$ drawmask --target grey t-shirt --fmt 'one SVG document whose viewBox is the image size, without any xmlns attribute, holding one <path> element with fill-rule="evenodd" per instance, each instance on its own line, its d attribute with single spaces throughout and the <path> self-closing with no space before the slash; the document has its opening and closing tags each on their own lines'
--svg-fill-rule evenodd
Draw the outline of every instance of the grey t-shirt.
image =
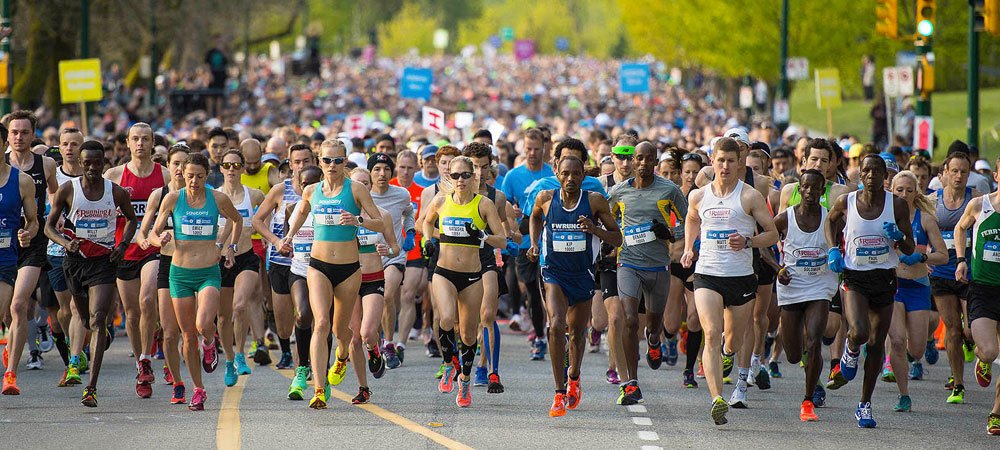
<svg viewBox="0 0 1000 450">
<path fill-rule="evenodd" d="M 671 228 L 676 239 L 683 239 L 684 227 L 683 223 L 687 213 L 688 201 L 676 184 L 659 176 L 654 176 L 652 184 L 642 189 L 635 188 L 635 178 L 619 183 L 611 188 L 609 202 L 613 209 L 617 207 L 624 239 L 619 254 L 619 263 L 628 267 L 659 270 L 666 268 L 670 262 L 668 242 L 656 239 L 651 230 L 654 218 Z"/>
<path fill-rule="evenodd" d="M 387 211 L 392 218 L 393 223 L 391 227 L 395 230 L 397 242 L 402 248 L 406 230 L 414 228 L 414 212 L 410 198 L 409 191 L 401 187 L 390 185 L 384 194 L 379 194 L 373 190 L 371 192 L 372 199 L 377 206 Z M 383 257 L 383 265 L 387 266 L 391 264 L 405 264 L 406 258 L 406 251 L 401 250 L 398 254 L 392 257 Z"/>
</svg>

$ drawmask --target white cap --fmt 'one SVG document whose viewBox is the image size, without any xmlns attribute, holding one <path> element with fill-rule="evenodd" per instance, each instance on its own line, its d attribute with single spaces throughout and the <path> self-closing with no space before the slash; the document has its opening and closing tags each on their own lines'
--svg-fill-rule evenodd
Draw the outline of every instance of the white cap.
<svg viewBox="0 0 1000 450">
<path fill-rule="evenodd" d="M 672 160 L 673 156 L 671 152 L 667 151 L 664 151 L 659 157 L 659 162 L 662 162 L 666 160 Z"/>
<path fill-rule="evenodd" d="M 747 132 L 742 128 L 730 128 L 722 135 L 725 137 L 729 137 L 746 144 L 750 144 L 749 139 Z"/>
<path fill-rule="evenodd" d="M 350 153 L 348 156 L 348 160 L 355 163 L 359 167 L 367 167 L 367 159 L 363 153 Z"/>
<path fill-rule="evenodd" d="M 975 162 L 974 169 L 978 171 L 981 170 L 991 170 L 990 164 L 985 160 L 984 159 L 980 159 Z"/>
</svg>

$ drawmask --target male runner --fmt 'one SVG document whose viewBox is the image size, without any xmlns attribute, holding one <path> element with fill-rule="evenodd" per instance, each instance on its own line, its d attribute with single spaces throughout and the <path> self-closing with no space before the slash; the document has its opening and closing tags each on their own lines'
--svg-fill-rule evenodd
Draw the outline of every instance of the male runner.
<svg viewBox="0 0 1000 450">
<path fill-rule="evenodd" d="M 264 343 L 266 328 L 264 306 L 271 304 L 270 297 L 271 291 L 267 274 L 267 255 L 266 246 L 260 234 L 255 232 L 251 236 L 253 248 L 260 261 L 258 273 L 259 281 L 257 287 L 259 294 L 255 298 L 262 300 L 250 308 L 251 333 L 254 339 L 252 343 L 252 358 L 260 365 L 268 365 L 271 361 L 267 347 Z M 262 163 L 263 150 L 260 141 L 250 138 L 241 142 L 239 147 L 245 161 L 245 171 L 241 176 L 241 183 L 251 189 L 257 189 L 264 193 L 268 193 L 272 187 L 282 182 L 278 168 L 273 164 L 269 162 Z"/>
<path fill-rule="evenodd" d="M 398 325 L 398 333 L 395 345 L 397 354 L 404 354 L 407 341 L 416 321 L 416 312 L 415 298 L 419 292 L 424 292 L 427 282 L 424 271 L 428 263 L 422 254 L 420 246 L 415 246 L 406 252 L 406 261 L 402 287 L 400 293 Z M 399 186 L 407 190 L 410 196 L 410 201 L 415 217 L 419 216 L 423 187 L 414 182 L 414 176 L 418 169 L 418 157 L 413 151 L 405 150 L 397 154 L 396 177 L 389 181 L 390 185 Z M 420 233 L 415 233 L 413 238 L 415 243 L 421 241 Z"/>
</svg>

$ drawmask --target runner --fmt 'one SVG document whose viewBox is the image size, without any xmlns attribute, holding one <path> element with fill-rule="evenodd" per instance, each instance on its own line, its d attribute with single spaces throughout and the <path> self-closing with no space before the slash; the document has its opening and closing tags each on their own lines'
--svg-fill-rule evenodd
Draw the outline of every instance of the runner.
<svg viewBox="0 0 1000 450">
<path fill-rule="evenodd" d="M 196 153 L 190 155 L 184 165 L 185 188 L 167 194 L 162 201 L 152 233 L 164 244 L 174 241 L 175 245 L 169 276 L 169 283 L 174 310 L 183 338 L 186 364 L 195 388 L 188 408 L 194 411 L 203 410 L 207 395 L 202 378 L 202 368 L 208 373 L 213 373 L 219 363 L 215 321 L 218 315 L 221 283 L 220 257 L 224 259 L 224 266 L 231 269 L 235 263 L 235 252 L 243 230 L 242 216 L 224 193 L 206 188 L 205 180 L 210 170 L 208 158 Z M 233 223 L 230 241 L 222 250 L 216 245 L 220 216 Z M 168 218 L 172 218 L 175 227 L 172 234 L 165 230 Z M 198 342 L 199 334 L 203 341 L 201 347 L 204 355 L 199 355 Z"/>
<path fill-rule="evenodd" d="M 763 196 L 755 189 L 747 189 L 739 174 L 745 168 L 740 157 L 741 147 L 734 138 L 722 137 L 714 144 L 712 161 L 715 178 L 710 185 L 692 192 L 685 225 L 685 251 L 681 262 L 683 267 L 690 268 L 698 258 L 694 279 L 695 299 L 704 333 L 705 342 L 702 358 L 710 394 L 712 398 L 711 416 L 717 426 L 728 422 L 725 415 L 730 406 L 722 397 L 722 378 L 731 372 L 736 349 L 740 348 L 754 309 L 752 302 L 758 290 L 752 262 L 753 256 L 751 248 L 767 248 L 777 242 L 777 233 Z M 732 407 L 746 407 L 747 368 L 740 368 L 739 379 L 733 394 Z M 695 239 L 700 240 L 699 256 L 695 254 Z M 760 234 L 753 235 L 758 226 L 764 228 Z M 723 328 L 726 342 L 722 342 Z"/>
<path fill-rule="evenodd" d="M 594 286 L 593 268 L 599 248 L 595 238 L 616 247 L 621 245 L 621 232 L 607 202 L 601 194 L 580 189 L 583 178 L 584 162 L 575 156 L 562 156 L 558 168 L 560 189 L 543 191 L 536 200 L 531 216 L 529 257 L 540 260 L 543 279 L 546 285 L 546 302 L 549 324 L 549 337 L 554 355 L 566 353 L 567 342 L 564 338 L 568 331 L 570 363 L 567 368 L 563 358 L 551 358 L 556 391 L 549 415 L 553 417 L 565 416 L 567 409 L 576 409 L 582 399 L 580 375 Z M 540 236 L 543 247 L 540 252 L 538 244 Z M 598 219 L 603 228 L 595 224 Z"/>
<path fill-rule="evenodd" d="M 958 281 L 969 284 L 968 295 L 968 315 L 976 345 L 977 358 L 975 368 L 977 382 L 983 387 L 988 387 L 992 380 L 992 365 L 998 355 L 998 322 L 1000 322 L 1000 309 L 996 304 L 996 289 L 1000 289 L 1000 251 L 1000 245 L 994 240 L 1000 231 L 1000 221 L 995 213 L 1000 201 L 1000 191 L 971 200 L 954 229 L 956 235 L 961 236 L 971 229 L 973 238 L 972 250 L 971 278 L 969 264 L 965 257 L 958 257 L 955 276 Z M 987 418 L 987 434 L 992 435 L 1000 435 L 1000 389 L 994 399 L 991 412 Z M 954 242 L 956 254 L 965 255 L 967 250 L 965 240 L 959 239 Z"/>
<path fill-rule="evenodd" d="M 433 236 L 435 224 L 440 232 L 440 252 L 431 285 L 436 314 L 440 325 L 439 334 L 444 361 L 448 364 L 440 380 L 439 389 L 442 393 L 450 393 L 454 387 L 453 380 L 458 379 L 460 384 L 455 403 L 462 407 L 471 406 L 470 374 L 474 363 L 483 295 L 481 268 L 478 253 L 483 244 L 499 247 L 506 245 L 506 236 L 488 234 L 483 230 L 504 230 L 492 201 L 476 193 L 478 182 L 471 158 L 460 156 L 451 161 L 448 173 L 451 184 L 428 204 L 423 229 L 425 236 Z M 460 325 L 459 355 L 455 355 L 455 325 Z M 434 248 L 427 252 L 434 253 Z"/>
<path fill-rule="evenodd" d="M 406 344 L 416 321 L 417 313 L 415 300 L 419 293 L 426 292 L 427 280 L 424 272 L 428 261 L 423 257 L 421 246 L 415 245 L 406 252 L 405 268 L 400 296 L 398 324 L 398 331 L 395 346 L 397 354 L 405 354 Z M 414 217 L 419 217 L 423 187 L 414 182 L 414 176 L 418 168 L 418 156 L 410 150 L 404 150 L 397 155 L 396 177 L 389 181 L 390 185 L 399 186 L 407 190 L 410 196 L 410 202 L 413 209 Z M 420 234 L 415 232 L 413 237 L 414 245 L 423 239 Z M 429 308 L 429 301 L 424 304 Z"/>
<path fill-rule="evenodd" d="M 825 329 L 830 301 L 837 292 L 838 278 L 826 265 L 827 246 L 825 232 L 827 210 L 821 203 L 829 189 L 822 172 L 817 169 L 806 169 L 800 177 L 795 189 L 799 199 L 796 206 L 787 209 L 775 218 L 775 226 L 782 239 L 782 267 L 778 272 L 777 301 L 781 309 L 780 333 L 789 363 L 796 364 L 805 360 L 805 394 L 800 409 L 800 420 L 805 421 L 817 421 L 815 391 L 823 367 L 822 350 L 822 336 Z"/>
<path fill-rule="evenodd" d="M 643 402 L 641 391 L 638 386 L 637 361 L 639 338 L 640 293 L 644 302 L 646 320 L 644 333 L 647 341 L 646 361 L 654 371 L 660 366 L 662 355 L 659 337 L 662 331 L 663 318 L 669 289 L 669 242 L 683 235 L 683 218 L 688 212 L 687 200 L 675 184 L 652 173 L 657 163 L 655 146 L 645 140 L 631 150 L 635 156 L 635 177 L 612 187 L 609 200 L 613 210 L 620 218 L 625 240 L 619 250 L 617 281 L 624 321 L 623 331 L 610 345 L 616 346 L 617 366 L 625 383 L 621 385 L 617 403 L 623 406 Z"/>
<path fill-rule="evenodd" d="M 97 407 L 97 384 L 105 350 L 110 344 L 106 321 L 112 320 L 115 303 L 115 267 L 120 263 L 135 233 L 137 219 L 127 191 L 102 177 L 105 166 L 104 146 L 95 140 L 82 143 L 80 152 L 83 174 L 82 178 L 75 178 L 61 186 L 54 197 L 51 213 L 46 222 L 45 234 L 68 251 L 63 264 L 67 283 L 72 291 L 82 323 L 96 335 L 94 357 L 90 369 L 90 376 L 81 401 L 84 406 Z M 125 227 L 116 246 L 117 209 L 125 219 Z M 60 232 L 57 227 L 64 214 L 73 227 Z"/>
<path fill-rule="evenodd" d="M 117 268 L 117 286 L 125 312 L 127 333 L 136 361 L 136 394 L 141 398 L 152 397 L 152 384 L 155 380 L 151 365 L 150 354 L 158 320 L 158 303 L 156 278 L 159 270 L 158 261 L 159 249 L 151 246 L 143 249 L 135 242 L 130 242 L 123 261 Z M 163 187 L 171 179 L 168 170 L 152 160 L 153 142 L 153 132 L 148 124 L 140 122 L 130 126 L 127 139 L 131 160 L 124 165 L 111 168 L 103 176 L 128 191 L 137 219 L 141 220 L 145 214 L 148 198 L 156 190 Z M 120 218 L 116 228 L 117 238 L 120 243 L 124 229 L 124 218 Z"/>
<path fill-rule="evenodd" d="M 891 322 L 897 283 L 895 270 L 899 263 L 899 256 L 892 249 L 895 245 L 905 256 L 914 253 L 914 242 L 909 219 L 909 209 L 905 201 L 882 189 L 888 172 L 885 161 L 879 155 L 867 155 L 861 161 L 860 179 L 866 189 L 839 196 L 828 216 L 827 238 L 830 248 L 828 262 L 831 270 L 843 274 L 845 296 L 843 300 L 845 317 L 848 324 L 848 333 L 845 351 L 841 357 L 840 370 L 847 382 L 853 380 L 857 374 L 862 344 L 866 344 L 865 373 L 860 401 L 855 416 L 860 428 L 873 428 L 877 425 L 872 415 L 871 398 L 883 362 L 885 342 Z M 835 243 L 842 232 L 846 256 Z"/>
<path fill-rule="evenodd" d="M 308 295 L 307 275 L 312 244 L 315 237 L 311 213 L 304 211 L 305 219 L 303 225 L 293 237 L 290 250 L 292 254 L 291 275 L 291 297 L 295 304 L 296 316 L 295 330 L 297 357 L 297 365 L 294 378 L 289 388 L 288 400 L 303 400 L 303 393 L 308 386 L 308 379 L 311 375 L 310 356 L 310 346 L 312 333 L 313 317 Z M 298 171 L 298 185 L 303 188 L 319 182 L 323 177 L 323 172 L 318 166 L 307 166 Z M 295 207 L 298 203 L 288 203 L 285 212 L 286 221 L 284 229 L 288 229 L 288 224 L 299 213 Z M 332 335 L 327 335 L 328 347 L 332 346 Z"/>
<path fill-rule="evenodd" d="M 900 264 L 897 269 L 897 288 L 891 325 L 889 329 L 891 373 L 900 391 L 899 402 L 894 409 L 898 412 L 910 412 L 912 403 L 908 389 L 908 379 L 923 380 L 923 369 L 921 361 L 927 340 L 929 314 L 931 302 L 930 267 L 947 263 L 947 251 L 935 218 L 932 214 L 937 206 L 921 192 L 915 174 L 909 171 L 902 171 L 893 178 L 892 193 L 905 200 L 911 212 L 911 223 L 916 249 L 912 254 L 899 256 Z"/>
<path fill-rule="evenodd" d="M 266 333 L 265 306 L 273 304 L 271 300 L 271 289 L 269 281 L 267 268 L 268 256 L 267 243 L 263 241 L 261 234 L 255 231 L 251 236 L 253 248 L 259 259 L 258 272 L 258 283 L 254 285 L 253 303 L 249 308 L 249 319 L 254 340 L 251 344 L 252 357 L 258 365 L 269 365 L 271 361 L 267 346 L 263 345 Z M 239 148 L 245 159 L 245 170 L 240 177 L 241 184 L 250 189 L 256 189 L 265 194 L 269 193 L 272 187 L 283 182 L 276 165 L 271 162 L 262 162 L 262 147 L 260 141 L 251 138 L 243 140 L 240 144 Z"/>
</svg>

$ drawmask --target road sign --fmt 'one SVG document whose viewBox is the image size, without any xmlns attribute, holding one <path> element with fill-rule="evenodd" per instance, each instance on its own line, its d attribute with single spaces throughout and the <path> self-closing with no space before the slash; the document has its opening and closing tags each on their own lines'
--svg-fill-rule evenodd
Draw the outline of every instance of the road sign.
<svg viewBox="0 0 1000 450">
<path fill-rule="evenodd" d="M 827 109 L 836 108 L 841 106 L 841 88 L 839 78 L 839 70 L 836 68 L 815 69 L 815 78 L 817 107 L 820 109 Z"/>
<path fill-rule="evenodd" d="M 914 119 L 914 141 L 913 143 L 914 149 L 921 150 L 933 151 L 933 133 L 934 129 L 933 122 L 933 118 L 929 116 L 916 116 Z"/>
<path fill-rule="evenodd" d="M 422 109 L 422 125 L 424 129 L 442 135 L 446 133 L 445 116 L 443 112 L 435 108 L 424 106 Z"/>
<path fill-rule="evenodd" d="M 429 68 L 405 67 L 401 78 L 400 95 L 403 98 L 430 100 L 432 92 L 431 87 L 433 80 L 433 70 Z"/>
<path fill-rule="evenodd" d="M 780 124 L 786 124 L 790 122 L 790 114 L 789 105 L 787 100 L 780 99 L 775 101 L 773 107 L 773 122 Z"/>
<path fill-rule="evenodd" d="M 101 100 L 103 95 L 100 63 L 100 59 L 83 59 L 79 60 L 61 60 L 58 67 L 60 84 L 61 103 L 80 103 Z"/>
<path fill-rule="evenodd" d="M 753 105 L 753 91 L 751 87 L 747 86 L 741 86 L 739 93 L 739 104 L 740 108 L 745 109 L 750 109 Z"/>
<path fill-rule="evenodd" d="M 809 78 L 809 62 L 807 58 L 801 57 L 793 57 L 786 60 L 786 71 L 787 77 L 791 80 L 803 80 Z"/>
<path fill-rule="evenodd" d="M 345 118 L 343 131 L 349 134 L 353 138 L 363 138 L 365 134 L 367 126 L 367 120 L 363 114 L 352 114 Z"/>
<path fill-rule="evenodd" d="M 523 61 L 531 59 L 535 54 L 535 41 L 530 39 L 520 39 L 514 42 L 514 54 L 517 61 Z"/>
<path fill-rule="evenodd" d="M 623 63 L 620 68 L 619 76 L 620 78 L 620 89 L 622 93 L 639 94 L 644 94 L 649 92 L 649 75 L 650 71 L 649 64 L 645 63 Z"/>
<path fill-rule="evenodd" d="M 899 96 L 899 75 L 897 67 L 887 67 L 883 69 L 883 91 L 886 96 L 892 98 Z"/>
<path fill-rule="evenodd" d="M 897 69 L 899 84 L 899 96 L 910 96 L 914 95 L 914 70 L 912 66 L 898 66 Z"/>
</svg>

